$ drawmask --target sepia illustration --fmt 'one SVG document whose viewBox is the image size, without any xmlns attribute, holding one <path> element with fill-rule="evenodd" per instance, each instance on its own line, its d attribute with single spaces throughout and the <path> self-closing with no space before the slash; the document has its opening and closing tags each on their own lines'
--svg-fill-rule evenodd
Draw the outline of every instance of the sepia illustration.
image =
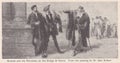
<svg viewBox="0 0 120 63">
<path fill-rule="evenodd" d="M 63 59 L 67 59 L 71 58 L 75 59 L 75 58 L 79 59 L 96 58 L 118 58 L 118 32 L 117 30 L 118 26 L 117 21 L 118 23 L 117 2 L 2 2 L 2 58 L 5 59 L 38 59 L 42 58 Z"/>
</svg>

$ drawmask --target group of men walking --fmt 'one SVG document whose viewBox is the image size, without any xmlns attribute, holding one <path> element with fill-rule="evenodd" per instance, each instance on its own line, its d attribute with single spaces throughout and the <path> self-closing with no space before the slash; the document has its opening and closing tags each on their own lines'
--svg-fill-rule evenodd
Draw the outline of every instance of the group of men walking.
<svg viewBox="0 0 120 63">
<path fill-rule="evenodd" d="M 35 54 L 36 56 L 41 54 L 43 58 L 47 57 L 47 49 L 50 36 L 52 36 L 53 42 L 54 40 L 55 47 L 56 47 L 58 52 L 60 53 L 64 53 L 64 52 L 60 50 L 57 39 L 57 37 L 56 36 L 60 33 L 58 32 L 63 32 L 62 29 L 62 23 L 59 13 L 58 15 L 55 11 L 51 11 L 50 6 L 51 5 L 49 5 L 42 10 L 46 13 L 45 14 L 44 16 L 42 12 L 41 14 L 37 9 L 37 7 L 38 6 L 34 5 L 31 7 L 32 13 L 29 15 L 27 24 L 30 24 L 31 25 L 33 37 L 32 42 L 35 48 Z M 69 45 L 75 46 L 74 53 L 74 57 L 79 51 L 83 51 L 84 49 L 84 47 L 88 47 L 87 43 L 87 39 L 89 39 L 89 28 L 90 20 L 88 14 L 87 14 L 82 6 L 78 6 L 80 7 L 76 10 L 63 11 L 63 12 L 68 14 L 68 19 L 69 19 L 68 21 L 66 35 L 67 40 L 71 43 L 73 43 Z M 78 30 L 79 36 L 79 40 L 78 44 L 76 44 L 75 39 L 75 30 Z M 56 26 L 59 25 L 59 27 Z"/>
<path fill-rule="evenodd" d="M 97 16 L 94 18 L 92 18 L 92 22 L 91 26 L 92 24 L 91 29 L 91 34 L 92 36 L 96 36 L 97 39 L 107 38 L 114 37 L 112 38 L 117 38 L 117 25 L 114 23 L 111 24 L 107 17 Z"/>
</svg>

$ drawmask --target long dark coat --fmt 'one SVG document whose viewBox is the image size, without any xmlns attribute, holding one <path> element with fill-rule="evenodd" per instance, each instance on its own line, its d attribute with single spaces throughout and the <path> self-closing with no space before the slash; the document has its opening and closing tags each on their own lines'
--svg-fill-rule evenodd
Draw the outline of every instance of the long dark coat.
<svg viewBox="0 0 120 63">
<path fill-rule="evenodd" d="M 86 26 L 84 26 L 84 29 L 81 29 L 84 31 L 83 35 L 88 38 L 90 37 L 89 34 L 90 28 L 89 30 L 90 26 L 89 23 L 90 25 L 90 19 L 87 13 L 84 13 L 81 17 L 78 23 L 78 24 L 83 25 L 85 25 L 85 23 L 87 23 Z"/>
<path fill-rule="evenodd" d="M 76 24 L 74 13 L 74 11 L 65 11 L 63 12 L 68 14 L 68 20 L 66 33 L 66 38 L 69 40 L 73 40 L 71 39 L 75 38 L 75 34 Z"/>
<path fill-rule="evenodd" d="M 36 52 L 34 53 L 41 53 L 42 51 L 47 49 L 46 46 L 47 48 L 47 44 L 48 40 L 47 42 L 48 38 L 47 39 L 48 35 L 48 34 L 46 22 L 45 18 L 43 17 L 41 13 L 37 12 L 37 17 L 35 13 L 32 13 L 29 15 L 27 24 L 30 24 L 32 29 L 33 38 L 33 42 L 32 40 L 34 47 L 35 45 L 35 50 Z M 36 23 L 38 21 L 41 23 L 39 25 L 35 25 L 35 21 Z M 37 40 L 37 42 L 34 42 L 35 37 Z"/>
</svg>

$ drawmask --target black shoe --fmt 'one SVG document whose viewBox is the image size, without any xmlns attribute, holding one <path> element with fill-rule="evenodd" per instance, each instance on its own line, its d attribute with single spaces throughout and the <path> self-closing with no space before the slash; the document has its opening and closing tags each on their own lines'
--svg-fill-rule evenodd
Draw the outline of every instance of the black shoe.
<svg viewBox="0 0 120 63">
<path fill-rule="evenodd" d="M 77 51 L 74 51 L 73 56 L 75 56 L 79 53 Z"/>
<path fill-rule="evenodd" d="M 43 53 L 42 58 L 47 58 L 48 55 L 45 53 Z"/>
</svg>

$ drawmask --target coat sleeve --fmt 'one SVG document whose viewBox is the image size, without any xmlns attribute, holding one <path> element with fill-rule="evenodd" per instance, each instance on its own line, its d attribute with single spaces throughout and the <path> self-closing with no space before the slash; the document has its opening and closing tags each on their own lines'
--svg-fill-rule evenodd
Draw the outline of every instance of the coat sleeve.
<svg viewBox="0 0 120 63">
<path fill-rule="evenodd" d="M 27 24 L 30 24 L 31 18 L 31 13 L 28 17 Z"/>
<path fill-rule="evenodd" d="M 75 20 L 75 30 L 77 30 L 78 26 L 78 20 L 77 19 L 79 18 L 75 17 L 74 22 Z"/>
<path fill-rule="evenodd" d="M 85 21 L 84 25 L 86 26 L 84 27 L 88 27 L 90 23 L 90 19 L 87 13 L 86 15 L 85 13 L 84 17 Z"/>
<path fill-rule="evenodd" d="M 86 23 L 85 26 L 86 24 L 85 28 L 86 32 L 85 30 L 86 34 L 86 37 L 89 38 L 90 37 L 89 33 L 90 29 L 89 30 L 90 25 L 89 27 L 90 21 L 90 19 L 88 15 L 86 15 L 85 22 Z"/>
<path fill-rule="evenodd" d="M 41 13 L 37 12 L 38 17 L 38 21 L 44 21 L 43 16 Z"/>
<path fill-rule="evenodd" d="M 35 25 L 35 18 L 34 14 L 30 14 L 28 17 L 28 19 L 27 24 L 31 25 Z"/>
<path fill-rule="evenodd" d="M 60 16 L 61 15 L 58 15 L 58 19 L 59 29 L 60 32 L 64 32 L 62 30 L 62 22 Z"/>
</svg>

